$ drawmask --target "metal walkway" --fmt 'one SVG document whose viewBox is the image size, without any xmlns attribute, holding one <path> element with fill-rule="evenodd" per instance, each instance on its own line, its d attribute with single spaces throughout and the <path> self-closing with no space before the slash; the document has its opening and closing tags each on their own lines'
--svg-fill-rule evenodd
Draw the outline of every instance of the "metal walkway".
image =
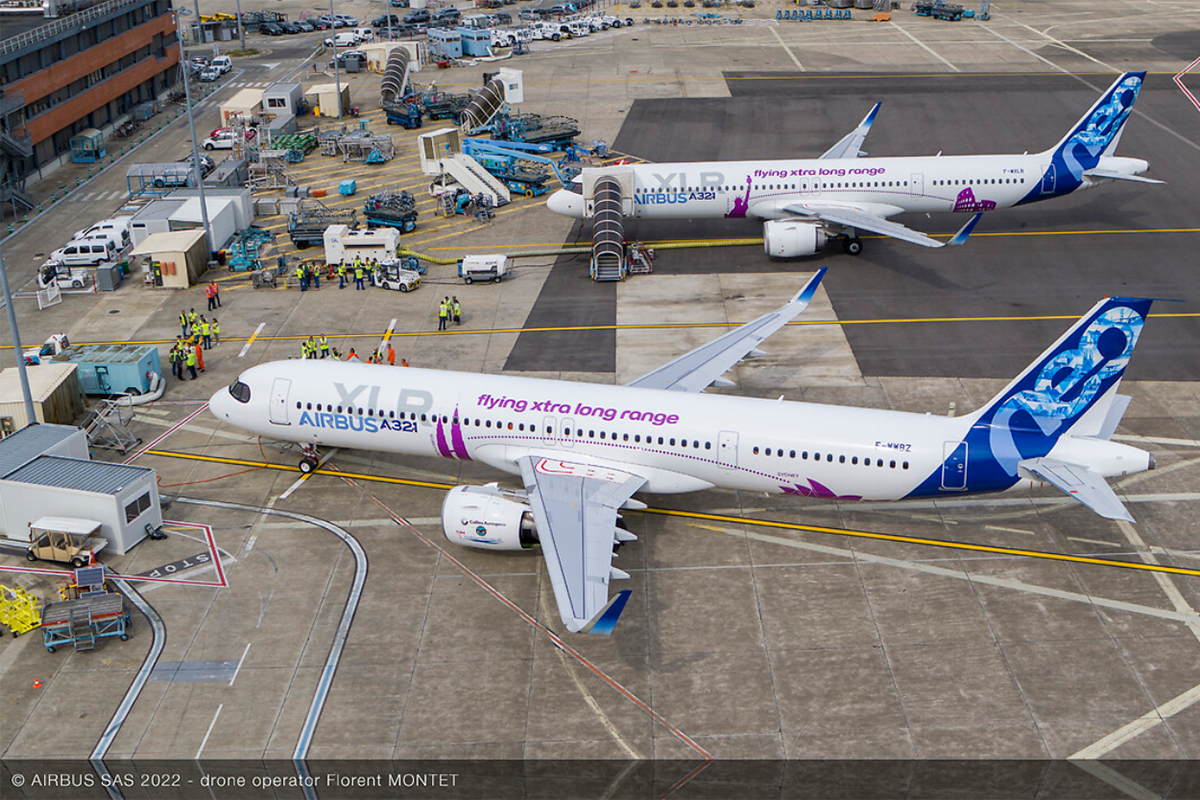
<svg viewBox="0 0 1200 800">
<path fill-rule="evenodd" d="M 590 273 L 593 281 L 620 281 L 626 277 L 621 185 L 615 178 L 605 176 L 596 180 L 593 191 L 592 250 Z"/>
</svg>

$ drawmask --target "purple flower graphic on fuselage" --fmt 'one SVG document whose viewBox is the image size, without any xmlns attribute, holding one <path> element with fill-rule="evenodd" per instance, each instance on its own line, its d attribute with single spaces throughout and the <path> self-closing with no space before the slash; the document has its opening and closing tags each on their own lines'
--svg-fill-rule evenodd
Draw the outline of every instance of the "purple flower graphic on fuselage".
<svg viewBox="0 0 1200 800">
<path fill-rule="evenodd" d="M 752 179 L 747 176 L 747 188 L 744 196 L 735 196 L 732 209 L 725 214 L 725 218 L 742 218 L 746 217 L 750 198 Z"/>
</svg>

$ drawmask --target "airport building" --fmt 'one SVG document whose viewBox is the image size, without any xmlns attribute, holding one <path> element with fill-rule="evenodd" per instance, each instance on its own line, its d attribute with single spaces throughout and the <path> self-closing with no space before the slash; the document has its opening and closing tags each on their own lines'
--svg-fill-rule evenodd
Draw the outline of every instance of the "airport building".
<svg viewBox="0 0 1200 800">
<path fill-rule="evenodd" d="M 6 9 L 0 19 L 0 149 L 0 208 L 8 212 L 28 203 L 25 180 L 43 176 L 71 157 L 71 139 L 84 130 L 97 129 L 104 134 L 138 105 L 158 99 L 175 83 L 180 55 L 175 19 L 169 0 L 82 0 L 78 2 L 37 3 L 37 11 Z"/>
</svg>

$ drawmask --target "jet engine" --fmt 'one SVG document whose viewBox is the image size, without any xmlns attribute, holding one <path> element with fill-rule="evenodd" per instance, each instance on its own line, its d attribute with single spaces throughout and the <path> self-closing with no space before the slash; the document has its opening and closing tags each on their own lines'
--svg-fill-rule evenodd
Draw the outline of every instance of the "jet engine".
<svg viewBox="0 0 1200 800">
<path fill-rule="evenodd" d="M 763 226 L 764 246 L 765 251 L 771 258 L 792 258 L 813 255 L 825 244 L 827 237 L 822 227 L 818 224 L 795 220 L 775 220 L 765 222 Z"/>
<path fill-rule="evenodd" d="M 516 551 L 537 547 L 539 543 L 531 510 L 520 495 L 502 490 L 495 483 L 482 486 L 456 486 L 448 492 L 443 502 L 442 519 L 444 534 L 448 540 L 459 545 L 486 550 Z"/>
</svg>

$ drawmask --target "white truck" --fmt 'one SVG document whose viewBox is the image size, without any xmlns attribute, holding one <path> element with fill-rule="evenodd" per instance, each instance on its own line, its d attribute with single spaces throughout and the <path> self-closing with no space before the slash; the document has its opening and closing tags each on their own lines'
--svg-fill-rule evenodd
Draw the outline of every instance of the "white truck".
<svg viewBox="0 0 1200 800">
<path fill-rule="evenodd" d="M 497 255 L 483 255 L 467 256 L 458 261 L 458 274 L 466 284 L 491 281 L 497 283 L 501 282 L 502 278 L 511 271 L 505 255 L 495 254 Z"/>
<path fill-rule="evenodd" d="M 420 273 L 400 267 L 400 262 L 393 258 L 379 263 L 378 267 L 372 271 L 371 278 L 372 284 L 377 287 L 406 293 L 419 288 L 421 281 Z"/>
</svg>

